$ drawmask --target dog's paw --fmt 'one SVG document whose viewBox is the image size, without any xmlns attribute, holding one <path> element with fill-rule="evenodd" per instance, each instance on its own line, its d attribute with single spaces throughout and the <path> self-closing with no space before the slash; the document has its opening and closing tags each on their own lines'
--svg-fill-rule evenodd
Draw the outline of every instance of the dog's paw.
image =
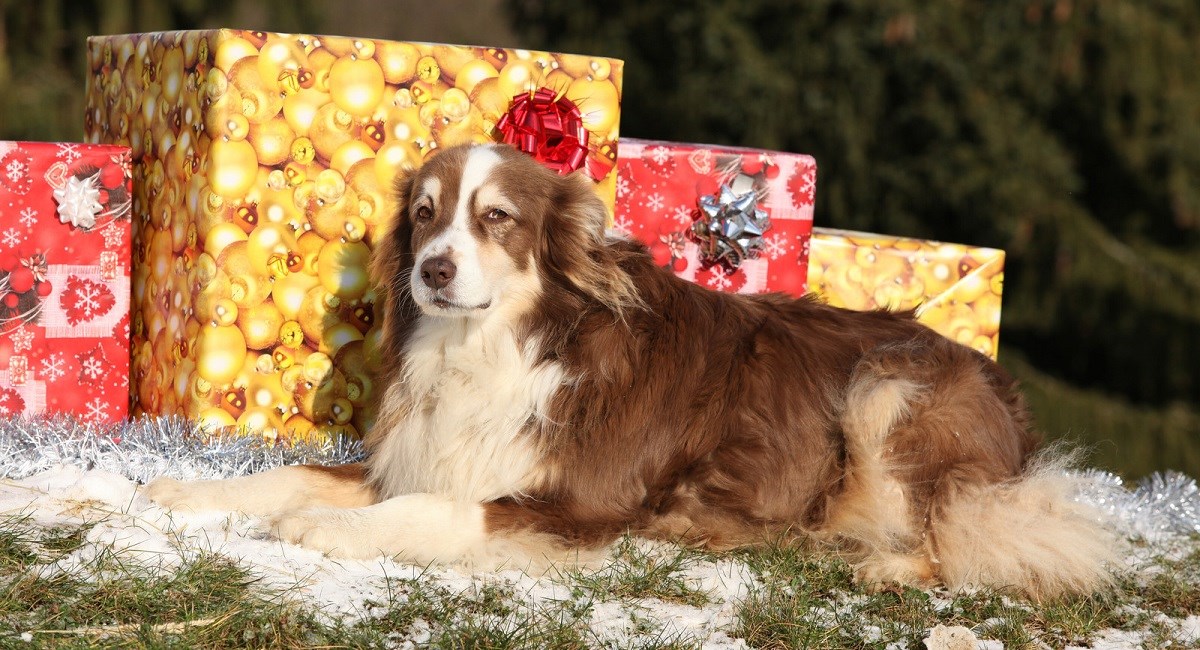
<svg viewBox="0 0 1200 650">
<path fill-rule="evenodd" d="M 357 513 L 331 508 L 310 508 L 283 513 L 265 522 L 272 534 L 279 539 L 321 552 L 332 557 L 368 559 L 387 554 L 376 545 L 370 542 L 373 536 L 361 526 Z"/>
<path fill-rule="evenodd" d="M 886 591 L 905 586 L 926 587 L 933 584 L 935 573 L 932 566 L 926 558 L 920 556 L 889 553 L 875 553 L 856 564 L 854 568 L 854 580 L 871 592 Z"/>
<path fill-rule="evenodd" d="M 147 498 L 166 509 L 177 511 L 203 512 L 210 511 L 235 510 L 235 504 L 226 503 L 224 491 L 217 481 L 181 481 L 167 477 L 161 477 L 150 482 L 142 491 Z"/>
<path fill-rule="evenodd" d="M 186 483 L 169 477 L 161 477 L 152 481 L 143 488 L 142 492 L 150 500 L 166 509 L 184 509 L 195 510 L 188 502 L 189 491 Z"/>
</svg>

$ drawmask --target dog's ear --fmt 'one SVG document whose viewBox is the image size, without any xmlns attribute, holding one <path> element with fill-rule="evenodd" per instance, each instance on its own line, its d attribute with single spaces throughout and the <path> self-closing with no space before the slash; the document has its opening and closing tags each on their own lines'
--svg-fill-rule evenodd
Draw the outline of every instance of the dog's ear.
<svg viewBox="0 0 1200 650">
<path fill-rule="evenodd" d="M 411 194 L 416 175 L 414 171 L 404 171 L 397 179 L 394 186 L 397 210 L 389 222 L 381 222 L 373 234 L 370 268 L 370 278 L 376 290 L 375 316 L 381 320 L 381 350 L 383 358 L 398 358 L 404 332 L 420 311 L 412 300 L 409 277 L 413 263 L 413 256 L 411 244 L 412 225 L 409 213 Z"/>
<path fill-rule="evenodd" d="M 370 274 L 372 282 L 379 288 L 389 293 L 393 292 L 393 287 L 389 286 L 399 278 L 405 270 L 403 265 L 411 266 L 411 222 L 409 212 L 412 188 L 417 174 L 412 170 L 407 170 L 400 173 L 394 183 L 393 194 L 397 208 L 396 212 L 389 220 L 380 222 L 373 234 Z"/>
<path fill-rule="evenodd" d="M 605 227 L 608 213 L 605 205 L 596 194 L 593 183 L 580 172 L 567 176 L 555 176 L 555 193 L 543 232 L 543 257 L 552 272 L 564 278 L 580 291 L 598 301 L 621 317 L 627 308 L 642 306 L 642 301 L 630 276 L 620 265 L 620 255 L 606 242 Z"/>
</svg>

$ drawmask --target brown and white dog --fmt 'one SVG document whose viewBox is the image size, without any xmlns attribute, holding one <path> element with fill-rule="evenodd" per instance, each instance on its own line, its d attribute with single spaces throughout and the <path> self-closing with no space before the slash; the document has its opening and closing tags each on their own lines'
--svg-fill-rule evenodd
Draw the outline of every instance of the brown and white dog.
<svg viewBox="0 0 1200 650">
<path fill-rule="evenodd" d="M 1071 479 L 1033 453 L 1039 444 L 1013 380 L 990 359 L 938 335 L 905 314 L 845 311 L 808 299 L 717 294 L 679 279 L 655 265 L 642 245 L 604 235 L 605 208 L 584 178 L 558 176 L 508 146 L 448 148 L 398 183 L 399 212 L 390 230 L 375 241 L 373 274 L 385 294 L 379 416 L 366 439 L 366 462 L 339 467 L 295 466 L 228 480 L 187 483 L 162 478 L 148 486 L 149 498 L 169 507 L 238 510 L 266 517 L 278 538 L 350 558 L 388 555 L 419 563 L 459 562 L 482 568 L 568 560 L 601 550 L 624 532 L 716 548 L 804 538 L 832 545 L 850 555 L 862 582 L 1010 586 L 1036 596 L 1092 590 L 1107 583 L 1112 539 L 1089 510 L 1070 500 Z"/>
</svg>

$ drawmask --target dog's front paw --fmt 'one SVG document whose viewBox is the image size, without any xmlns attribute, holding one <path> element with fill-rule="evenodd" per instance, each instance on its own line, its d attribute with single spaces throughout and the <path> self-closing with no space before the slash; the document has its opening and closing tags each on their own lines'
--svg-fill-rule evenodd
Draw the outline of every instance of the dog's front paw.
<svg viewBox="0 0 1200 650">
<path fill-rule="evenodd" d="M 166 509 L 177 511 L 201 512 L 210 511 L 231 511 L 240 509 L 236 499 L 231 499 L 222 481 L 181 481 L 167 477 L 161 477 L 150 482 L 143 490 L 143 494 L 152 501 Z"/>
<path fill-rule="evenodd" d="M 311 508 L 284 513 L 267 522 L 271 533 L 281 540 L 319 551 L 333 557 L 367 559 L 385 555 L 384 551 L 370 542 L 372 535 L 360 525 L 358 514 L 347 511 L 329 508 Z"/>
<path fill-rule="evenodd" d="M 175 510 L 186 510 L 197 511 L 214 509 L 203 507 L 207 504 L 197 503 L 196 493 L 192 488 L 193 484 L 166 477 L 161 477 L 149 483 L 143 490 L 143 494 L 152 501 L 166 509 Z"/>
</svg>

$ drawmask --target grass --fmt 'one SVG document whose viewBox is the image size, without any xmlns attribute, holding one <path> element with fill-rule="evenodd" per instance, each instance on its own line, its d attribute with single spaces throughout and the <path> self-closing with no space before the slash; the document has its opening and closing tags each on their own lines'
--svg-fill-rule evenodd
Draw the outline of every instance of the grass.
<svg viewBox="0 0 1200 650">
<path fill-rule="evenodd" d="M 608 562 L 600 570 L 572 569 L 566 572 L 566 579 L 578 588 L 604 600 L 630 600 L 652 598 L 664 601 L 701 607 L 710 603 L 710 596 L 681 573 L 706 557 L 687 548 L 675 546 L 666 547 L 648 544 L 627 536 L 616 545 Z"/>
<path fill-rule="evenodd" d="M 744 559 L 761 580 L 763 586 L 744 602 L 734 632 L 756 648 L 852 648 L 919 647 L 928 630 L 939 624 L 969 627 L 981 639 L 999 640 L 1007 648 L 1085 646 L 1102 631 L 1112 629 L 1144 633 L 1146 647 L 1197 647 L 1200 639 L 1186 638 L 1168 620 L 1200 614 L 1200 547 L 1177 559 L 1156 558 L 1157 570 L 1123 576 L 1111 592 L 1085 597 L 1067 597 L 1036 604 L 994 589 L 965 594 L 898 588 L 870 594 L 850 584 L 851 568 L 836 557 L 808 553 L 796 548 L 780 547 L 743 554 Z M 1200 539 L 1192 539 L 1193 548 Z"/>
<path fill-rule="evenodd" d="M 322 614 L 288 591 L 268 587 L 248 569 L 212 552 L 182 552 L 183 561 L 169 569 L 127 561 L 117 550 L 87 540 L 92 524 L 52 528 L 38 527 L 28 518 L 0 519 L 0 648 L 168 647 L 201 648 L 388 648 L 406 641 L 420 648 L 643 648 L 647 650 L 698 648 L 711 630 L 688 630 L 665 624 L 661 612 L 725 605 L 736 613 L 722 632 L 755 648 L 922 648 L 921 641 L 935 625 L 962 625 L 1009 648 L 1084 646 L 1108 628 L 1140 632 L 1145 647 L 1195 647 L 1200 640 L 1183 639 L 1174 621 L 1200 613 L 1200 537 L 1177 546 L 1179 550 L 1147 559 L 1145 569 L 1123 577 L 1110 593 L 1034 604 L 1010 594 L 988 590 L 965 594 L 897 588 L 871 594 L 852 585 L 852 569 L 837 557 L 781 546 L 717 555 L 625 539 L 615 549 L 611 561 L 597 570 L 568 570 L 537 582 L 496 575 L 477 578 L 468 589 L 449 586 L 432 570 L 409 578 L 386 578 L 385 597 L 366 603 L 364 616 L 344 619 Z M 756 581 L 742 602 L 727 604 L 721 595 L 704 590 L 696 574 L 714 562 L 743 564 Z M 615 633 L 596 622 L 619 612 Z"/>
</svg>

